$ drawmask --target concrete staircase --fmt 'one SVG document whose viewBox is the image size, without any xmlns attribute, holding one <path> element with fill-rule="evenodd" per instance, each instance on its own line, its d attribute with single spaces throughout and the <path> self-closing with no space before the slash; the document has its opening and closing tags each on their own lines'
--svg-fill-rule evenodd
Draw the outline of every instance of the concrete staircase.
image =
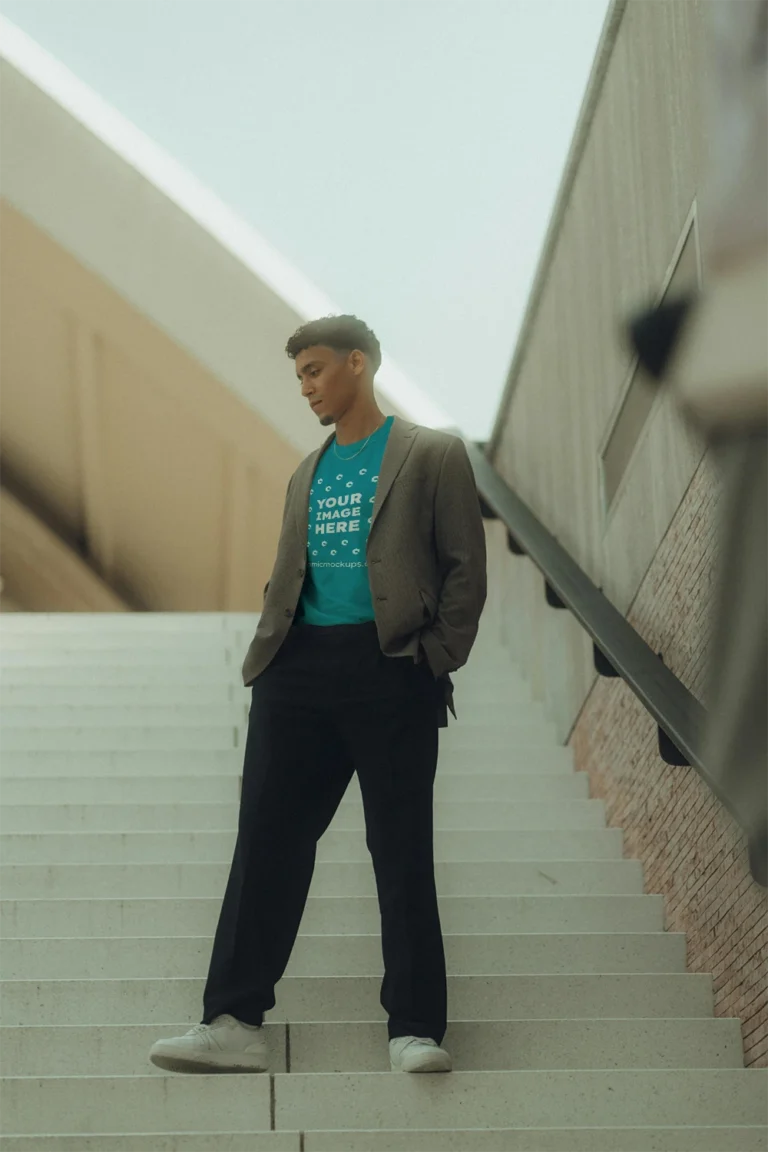
<svg viewBox="0 0 768 1152">
<path fill-rule="evenodd" d="M 744 1070 L 739 1020 L 714 1019 L 711 977 L 685 973 L 685 937 L 665 932 L 662 898 L 644 894 L 640 864 L 622 858 L 622 831 L 605 827 L 605 812 L 529 695 L 523 677 L 503 660 L 487 627 L 470 669 L 456 677 L 460 722 L 443 735 L 436 804 L 438 880 L 449 967 L 451 1077 L 410 1077 L 387 1072 L 386 1036 L 378 1001 L 381 962 L 377 910 L 356 785 L 320 846 L 318 870 L 298 944 L 268 1027 L 274 1062 L 272 1076 L 185 1077 L 162 1074 L 147 1062 L 150 1043 L 197 1022 L 210 947 L 233 845 L 248 695 L 239 684 L 240 661 L 256 619 L 234 615 L 12 616 L 0 620 L 0 763 L 2 1152 L 237 1152 L 369 1152 L 461 1149 L 467 1152 L 757 1152 L 768 1148 L 766 1071 Z"/>
</svg>

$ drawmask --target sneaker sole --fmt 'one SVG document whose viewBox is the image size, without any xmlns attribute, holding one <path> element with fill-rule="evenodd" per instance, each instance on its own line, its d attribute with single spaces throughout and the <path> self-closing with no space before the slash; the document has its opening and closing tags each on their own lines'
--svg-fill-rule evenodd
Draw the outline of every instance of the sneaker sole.
<svg viewBox="0 0 768 1152">
<path fill-rule="evenodd" d="M 391 1061 L 391 1071 L 409 1073 L 447 1073 L 452 1071 L 452 1063 L 449 1055 L 445 1053 L 433 1054 L 429 1053 L 405 1067 Z"/>
<path fill-rule="evenodd" d="M 152 1064 L 165 1071 L 192 1074 L 263 1073 L 268 1071 L 268 1063 L 265 1057 L 243 1056 L 236 1063 L 222 1053 L 217 1063 L 216 1057 L 208 1054 L 197 1057 L 160 1051 L 149 1053 Z"/>
</svg>

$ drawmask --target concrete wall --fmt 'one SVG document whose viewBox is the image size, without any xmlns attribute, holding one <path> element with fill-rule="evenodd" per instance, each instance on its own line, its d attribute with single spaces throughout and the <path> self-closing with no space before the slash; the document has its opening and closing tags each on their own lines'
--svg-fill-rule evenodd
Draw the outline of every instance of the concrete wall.
<svg viewBox="0 0 768 1152">
<path fill-rule="evenodd" d="M 707 69 L 706 3 L 632 0 L 615 4 L 610 12 L 491 445 L 495 465 L 595 582 L 697 697 L 704 702 L 710 613 L 717 556 L 719 479 L 701 441 L 684 425 L 667 393 L 643 394 L 621 326 L 635 309 L 669 291 L 701 282 L 698 236 L 706 144 L 701 80 Z M 590 779 L 592 795 L 604 798 L 610 825 L 624 828 L 626 852 L 644 863 L 647 891 L 664 893 L 668 928 L 688 933 L 690 970 L 714 973 L 716 1013 L 742 1018 L 747 1064 L 768 1065 L 768 916 L 765 894 L 750 878 L 744 836 L 693 770 L 668 767 L 658 756 L 656 726 L 623 682 L 595 678 L 591 643 L 568 613 L 547 607 L 542 577 L 527 558 L 509 555 L 501 525 L 492 526 L 493 601 L 503 640 L 518 660 Z M 625 441 L 621 478 L 611 502 L 607 501 L 600 461 L 617 422 Z"/>
<path fill-rule="evenodd" d="M 272 566 L 287 482 L 301 456 L 272 426 L 96 275 L 23 216 L 0 200 L 2 239 L 0 286 L 2 421 L 0 436 L 4 482 L 36 510 L 62 541 L 62 550 L 50 552 L 46 564 L 74 549 L 118 599 L 134 607 L 162 611 L 228 610 L 257 611 Z M 55 611 L 64 607 L 50 571 L 36 573 L 34 596 L 30 590 L 29 554 L 20 534 L 6 531 L 3 538 L 3 571 L 11 597 L 28 610 Z M 67 583 L 63 571 L 57 574 L 62 589 Z"/>
<path fill-rule="evenodd" d="M 0 580 L 0 612 L 19 611 L 88 612 L 126 612 L 130 609 L 61 536 L 51 530 L 32 510 L 6 490 L 0 487 L 0 539 L 2 543 L 2 576 Z"/>
<path fill-rule="evenodd" d="M 713 974 L 716 1014 L 741 1019 L 747 1065 L 768 1066 L 768 915 L 765 892 L 749 876 L 746 839 L 694 769 L 664 765 L 658 754 L 656 726 L 622 680 L 599 680 L 588 697 L 570 738 L 578 768 L 589 772 L 592 796 L 604 798 L 609 823 L 624 829 L 626 855 L 644 860 L 647 890 L 665 895 L 666 929 L 687 934 L 689 970 Z M 698 699 L 707 699 L 707 651 L 718 543 L 719 487 L 710 458 L 705 456 L 640 587 L 629 614 L 630 621 L 651 646 L 664 651 L 666 663 Z"/>
<path fill-rule="evenodd" d="M 702 457 L 702 445 L 684 426 L 664 394 L 655 401 L 610 512 L 604 507 L 600 471 L 600 450 L 622 404 L 633 364 L 621 325 L 634 309 L 663 290 L 675 267 L 682 242 L 694 223 L 704 157 L 699 81 L 705 62 L 705 33 L 700 3 L 631 2 L 616 7 L 581 124 L 581 145 L 572 157 L 568 194 L 560 206 L 513 366 L 492 447 L 496 466 L 622 612 L 628 608 Z M 591 651 L 564 619 L 550 620 L 551 610 L 543 607 L 540 584 L 519 561 L 511 561 L 508 593 L 514 605 L 526 604 L 527 633 L 509 638 L 526 663 L 538 692 L 545 693 L 562 737 L 566 737 L 592 683 Z M 562 675 L 561 644 L 568 645 L 572 662 L 567 675 Z"/>
</svg>

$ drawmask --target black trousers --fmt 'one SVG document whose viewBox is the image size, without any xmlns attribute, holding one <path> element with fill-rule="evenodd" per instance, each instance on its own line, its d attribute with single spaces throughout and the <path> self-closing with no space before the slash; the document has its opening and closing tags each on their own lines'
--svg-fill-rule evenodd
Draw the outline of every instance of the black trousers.
<svg viewBox="0 0 768 1152">
<path fill-rule="evenodd" d="M 204 999 L 204 1024 L 226 1012 L 245 1023 L 258 1024 L 275 1003 L 275 986 L 285 971 L 299 928 L 314 868 L 317 842 L 328 827 L 355 771 L 359 777 L 364 809 L 367 843 L 372 859 L 380 907 L 384 971 L 380 1000 L 389 1018 L 389 1036 L 421 1035 L 441 1042 L 446 1028 L 446 972 L 434 877 L 433 850 L 433 789 L 438 749 L 438 690 L 427 663 L 383 656 L 374 624 L 331 627 L 294 626 L 273 663 L 253 684 L 236 847 L 216 933 Z"/>
</svg>

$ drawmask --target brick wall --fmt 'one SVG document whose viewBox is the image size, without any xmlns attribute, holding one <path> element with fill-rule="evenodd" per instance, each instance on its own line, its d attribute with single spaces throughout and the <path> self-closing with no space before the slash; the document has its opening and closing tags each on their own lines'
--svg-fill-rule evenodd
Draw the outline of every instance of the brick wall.
<svg viewBox="0 0 768 1152">
<path fill-rule="evenodd" d="M 623 681 L 597 679 L 570 735 L 577 768 L 589 772 L 593 796 L 605 799 L 609 824 L 624 829 L 626 855 L 643 861 L 647 891 L 665 896 L 667 929 L 687 933 L 689 970 L 714 974 L 715 1014 L 741 1018 L 747 1065 L 768 1067 L 768 904 L 765 891 L 750 879 L 745 838 L 693 769 L 666 766 L 658 756 L 656 727 Z M 719 489 L 711 462 L 705 456 L 642 583 L 628 616 L 632 624 L 698 698 L 706 702 L 706 656 L 709 614 L 714 591 L 716 552 L 716 519 Z"/>
</svg>

